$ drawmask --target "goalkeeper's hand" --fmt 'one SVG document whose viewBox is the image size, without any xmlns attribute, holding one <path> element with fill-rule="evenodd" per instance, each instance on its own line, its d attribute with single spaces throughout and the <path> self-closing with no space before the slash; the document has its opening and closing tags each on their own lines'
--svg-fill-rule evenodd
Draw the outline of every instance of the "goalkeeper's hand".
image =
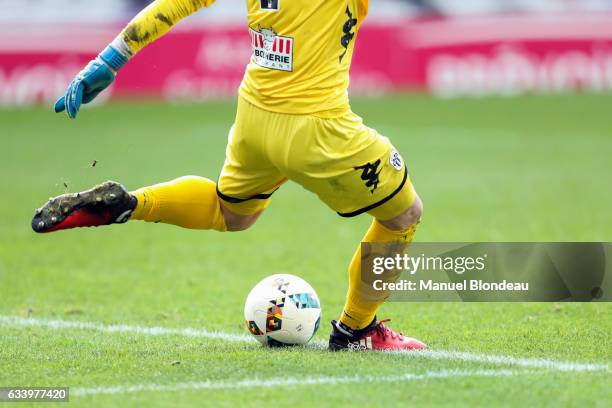
<svg viewBox="0 0 612 408">
<path fill-rule="evenodd" d="M 59 98 L 55 104 L 55 112 L 58 113 L 65 110 L 70 118 L 75 118 L 82 104 L 86 104 L 90 102 L 113 82 L 117 71 L 127 63 L 128 58 L 112 46 L 109 45 L 97 58 L 93 60 L 80 72 L 77 75 L 69 85 L 65 95 Z"/>
</svg>

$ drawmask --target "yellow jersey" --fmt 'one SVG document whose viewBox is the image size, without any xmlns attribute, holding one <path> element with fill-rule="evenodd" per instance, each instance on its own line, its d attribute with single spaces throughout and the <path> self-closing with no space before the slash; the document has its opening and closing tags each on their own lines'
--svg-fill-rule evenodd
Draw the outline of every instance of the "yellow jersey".
<svg viewBox="0 0 612 408">
<path fill-rule="evenodd" d="M 360 26 L 367 13 L 368 0 L 247 0 L 249 32 L 253 53 L 240 88 L 240 95 L 253 104 L 265 110 L 291 114 L 318 114 L 328 116 L 347 111 L 349 107 L 348 97 L 349 73 L 356 36 Z"/>
<path fill-rule="evenodd" d="M 247 0 L 248 26 L 253 53 L 240 87 L 240 95 L 254 105 L 269 111 L 291 114 L 314 114 L 327 117 L 339 116 L 349 110 L 348 95 L 349 73 L 356 36 L 360 26 L 368 11 L 368 0 Z M 215 0 L 156 0 L 130 22 L 113 44 L 120 51 L 130 56 L 165 33 L 178 21 L 201 8 L 212 5 Z"/>
</svg>

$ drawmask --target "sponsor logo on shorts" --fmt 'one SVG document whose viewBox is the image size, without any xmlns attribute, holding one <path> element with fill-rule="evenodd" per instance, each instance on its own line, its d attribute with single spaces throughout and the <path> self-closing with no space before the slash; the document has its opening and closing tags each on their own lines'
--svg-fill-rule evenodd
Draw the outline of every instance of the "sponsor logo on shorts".
<svg viewBox="0 0 612 408">
<path fill-rule="evenodd" d="M 263 28 L 259 25 L 258 30 L 249 29 L 253 51 L 253 62 L 260 66 L 271 69 L 290 72 L 293 71 L 293 55 L 294 39 L 291 37 L 278 36 L 273 28 Z"/>
<path fill-rule="evenodd" d="M 399 171 L 403 169 L 404 167 L 403 159 L 397 150 L 393 149 L 390 156 L 389 161 L 392 166 L 397 170 Z"/>
</svg>

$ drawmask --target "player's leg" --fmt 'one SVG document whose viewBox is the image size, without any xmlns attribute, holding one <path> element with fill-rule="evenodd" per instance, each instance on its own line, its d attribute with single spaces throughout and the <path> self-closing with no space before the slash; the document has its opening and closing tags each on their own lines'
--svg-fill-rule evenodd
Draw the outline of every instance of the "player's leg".
<svg viewBox="0 0 612 408">
<path fill-rule="evenodd" d="M 223 231 L 227 230 L 226 222 L 221 208 L 221 204 L 216 192 L 217 184 L 213 181 L 204 177 L 186 176 L 174 180 L 139 189 L 131 193 L 137 200 L 137 205 L 131 217 L 132 220 L 141 220 L 149 222 L 173 224 L 184 228 Z"/>
<path fill-rule="evenodd" d="M 371 286 L 363 283 L 371 281 L 369 277 L 363 275 L 361 269 L 362 258 L 361 245 L 359 244 L 349 266 L 349 288 L 342 314 L 339 320 L 332 322 L 333 327 L 329 345 L 331 350 L 349 349 L 421 349 L 426 348 L 425 344 L 415 339 L 405 337 L 384 326 L 385 320 L 378 322 L 376 318 L 376 313 L 387 297 L 388 293 L 373 290 Z M 388 243 L 393 242 L 406 245 L 404 247 L 395 245 L 393 251 L 405 250 L 414 237 L 417 226 L 421 218 L 423 206 L 418 194 L 414 193 L 406 196 L 395 198 L 399 202 L 404 201 L 409 207 L 399 215 L 389 219 L 374 209 L 375 216 L 369 229 L 363 238 L 362 242 Z M 397 280 L 399 274 L 386 274 L 375 278 L 390 282 Z"/>
<path fill-rule="evenodd" d="M 383 206 L 372 210 L 373 219 L 372 223 L 361 242 L 387 243 L 392 242 L 406 245 L 394 245 L 392 250 L 397 251 L 407 249 L 408 244 L 412 242 L 422 215 L 423 209 L 422 201 L 410 184 L 404 186 L 401 192 L 391 199 L 390 206 Z M 359 244 L 349 265 L 349 288 L 345 305 L 340 322 L 356 330 L 360 330 L 370 325 L 375 319 L 376 312 L 383 303 L 387 293 L 373 291 L 370 286 L 360 284 L 364 281 L 369 281 L 367 276 L 362 275 L 361 266 L 362 259 L 361 246 Z M 397 276 L 390 274 L 376 277 L 376 279 L 385 279 L 391 281 L 395 280 Z M 399 211 L 399 215 L 394 215 Z"/>
<path fill-rule="evenodd" d="M 234 232 L 247 230 L 248 229 L 255 224 L 263 212 L 265 210 L 261 210 L 253 214 L 249 215 L 243 215 L 232 212 L 231 210 L 223 204 L 221 204 L 221 210 L 223 214 L 227 228 L 227 231 Z"/>
<path fill-rule="evenodd" d="M 259 145 L 261 124 L 266 122 L 265 112 L 255 111 L 247 104 L 240 101 L 235 125 L 230 132 L 226 154 L 226 159 L 218 184 L 204 177 L 188 176 L 142 188 L 130 193 L 119 183 L 107 182 L 83 192 L 63 195 L 49 200 L 44 206 L 37 210 L 32 222 L 33 229 L 37 232 L 50 232 L 69 228 L 98 226 L 135 220 L 170 224 L 192 229 L 227 231 L 241 231 L 252 225 L 269 203 L 271 195 L 286 179 L 253 146 Z"/>
<path fill-rule="evenodd" d="M 171 224 L 186 228 L 195 229 L 225 231 L 243 231 L 254 224 L 264 210 L 259 210 L 252 214 L 237 214 L 222 204 L 216 190 L 216 183 L 206 178 L 194 176 L 186 176 L 171 181 L 142 188 L 130 194 L 121 184 L 114 182 L 106 182 L 89 190 L 74 194 L 67 194 L 51 199 L 35 213 L 32 223 L 33 229 L 37 232 L 49 232 L 77 227 L 86 227 L 99 226 L 125 222 L 129 220 L 138 220 Z"/>
<path fill-rule="evenodd" d="M 222 173 L 222 178 L 218 184 L 211 180 L 202 177 L 192 176 L 183 177 L 164 183 L 139 189 L 132 193 L 136 197 L 138 204 L 133 213 L 131 219 L 172 224 L 185 228 L 224 231 L 242 231 L 247 229 L 255 223 L 269 203 L 269 198 L 255 201 L 248 206 L 234 206 L 224 201 L 219 190 L 219 185 L 226 185 L 228 181 L 224 174 L 228 172 L 227 164 Z M 239 187 L 244 189 L 245 185 Z"/>
<path fill-rule="evenodd" d="M 416 231 L 416 228 L 421 219 L 423 211 L 423 203 L 419 196 L 415 192 L 415 199 L 412 205 L 405 211 L 397 217 L 387 220 L 376 220 L 381 224 L 388 229 L 392 231 L 397 231 L 401 232 L 405 231 L 409 231 L 404 238 L 407 242 L 411 242 Z"/>
<path fill-rule="evenodd" d="M 277 154 L 272 156 L 286 158 L 284 162 L 277 163 L 278 167 L 293 180 L 317 194 L 321 200 L 344 217 L 353 217 L 367 213 L 375 218 L 363 240 L 371 242 L 396 242 L 409 243 L 414 235 L 421 212 L 422 205 L 412 185 L 402 157 L 386 138 L 364 125 L 360 117 L 350 112 L 337 118 L 302 117 L 297 127 L 298 131 L 287 150 L 290 154 Z M 330 338 L 330 348 L 335 350 L 353 347 L 377 349 L 410 349 L 425 348 L 424 344 L 416 340 L 406 338 L 392 331 L 376 320 L 376 312 L 386 297 L 386 293 L 374 291 L 370 285 L 363 284 L 361 277 L 361 249 L 359 245 L 349 267 L 349 287 L 345 310 L 338 322 L 333 321 L 333 332 Z M 380 279 L 393 280 L 396 276 L 385 274 Z"/>
</svg>

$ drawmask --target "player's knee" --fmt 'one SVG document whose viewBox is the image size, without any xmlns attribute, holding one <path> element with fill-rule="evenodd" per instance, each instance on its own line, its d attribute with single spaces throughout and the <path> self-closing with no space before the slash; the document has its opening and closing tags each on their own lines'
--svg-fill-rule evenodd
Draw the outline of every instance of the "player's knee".
<svg viewBox="0 0 612 408">
<path fill-rule="evenodd" d="M 423 211 L 423 204 L 419 196 L 417 195 L 414 202 L 411 207 L 398 216 L 390 220 L 380 221 L 383 225 L 392 230 L 397 231 L 401 231 L 409 229 L 412 226 L 418 223 L 421 219 Z"/>
<path fill-rule="evenodd" d="M 250 215 L 243 215 L 234 213 L 230 211 L 222 205 L 221 207 L 227 229 L 227 231 L 233 232 L 237 232 L 246 230 L 256 223 L 257 220 L 263 211 Z"/>
</svg>

